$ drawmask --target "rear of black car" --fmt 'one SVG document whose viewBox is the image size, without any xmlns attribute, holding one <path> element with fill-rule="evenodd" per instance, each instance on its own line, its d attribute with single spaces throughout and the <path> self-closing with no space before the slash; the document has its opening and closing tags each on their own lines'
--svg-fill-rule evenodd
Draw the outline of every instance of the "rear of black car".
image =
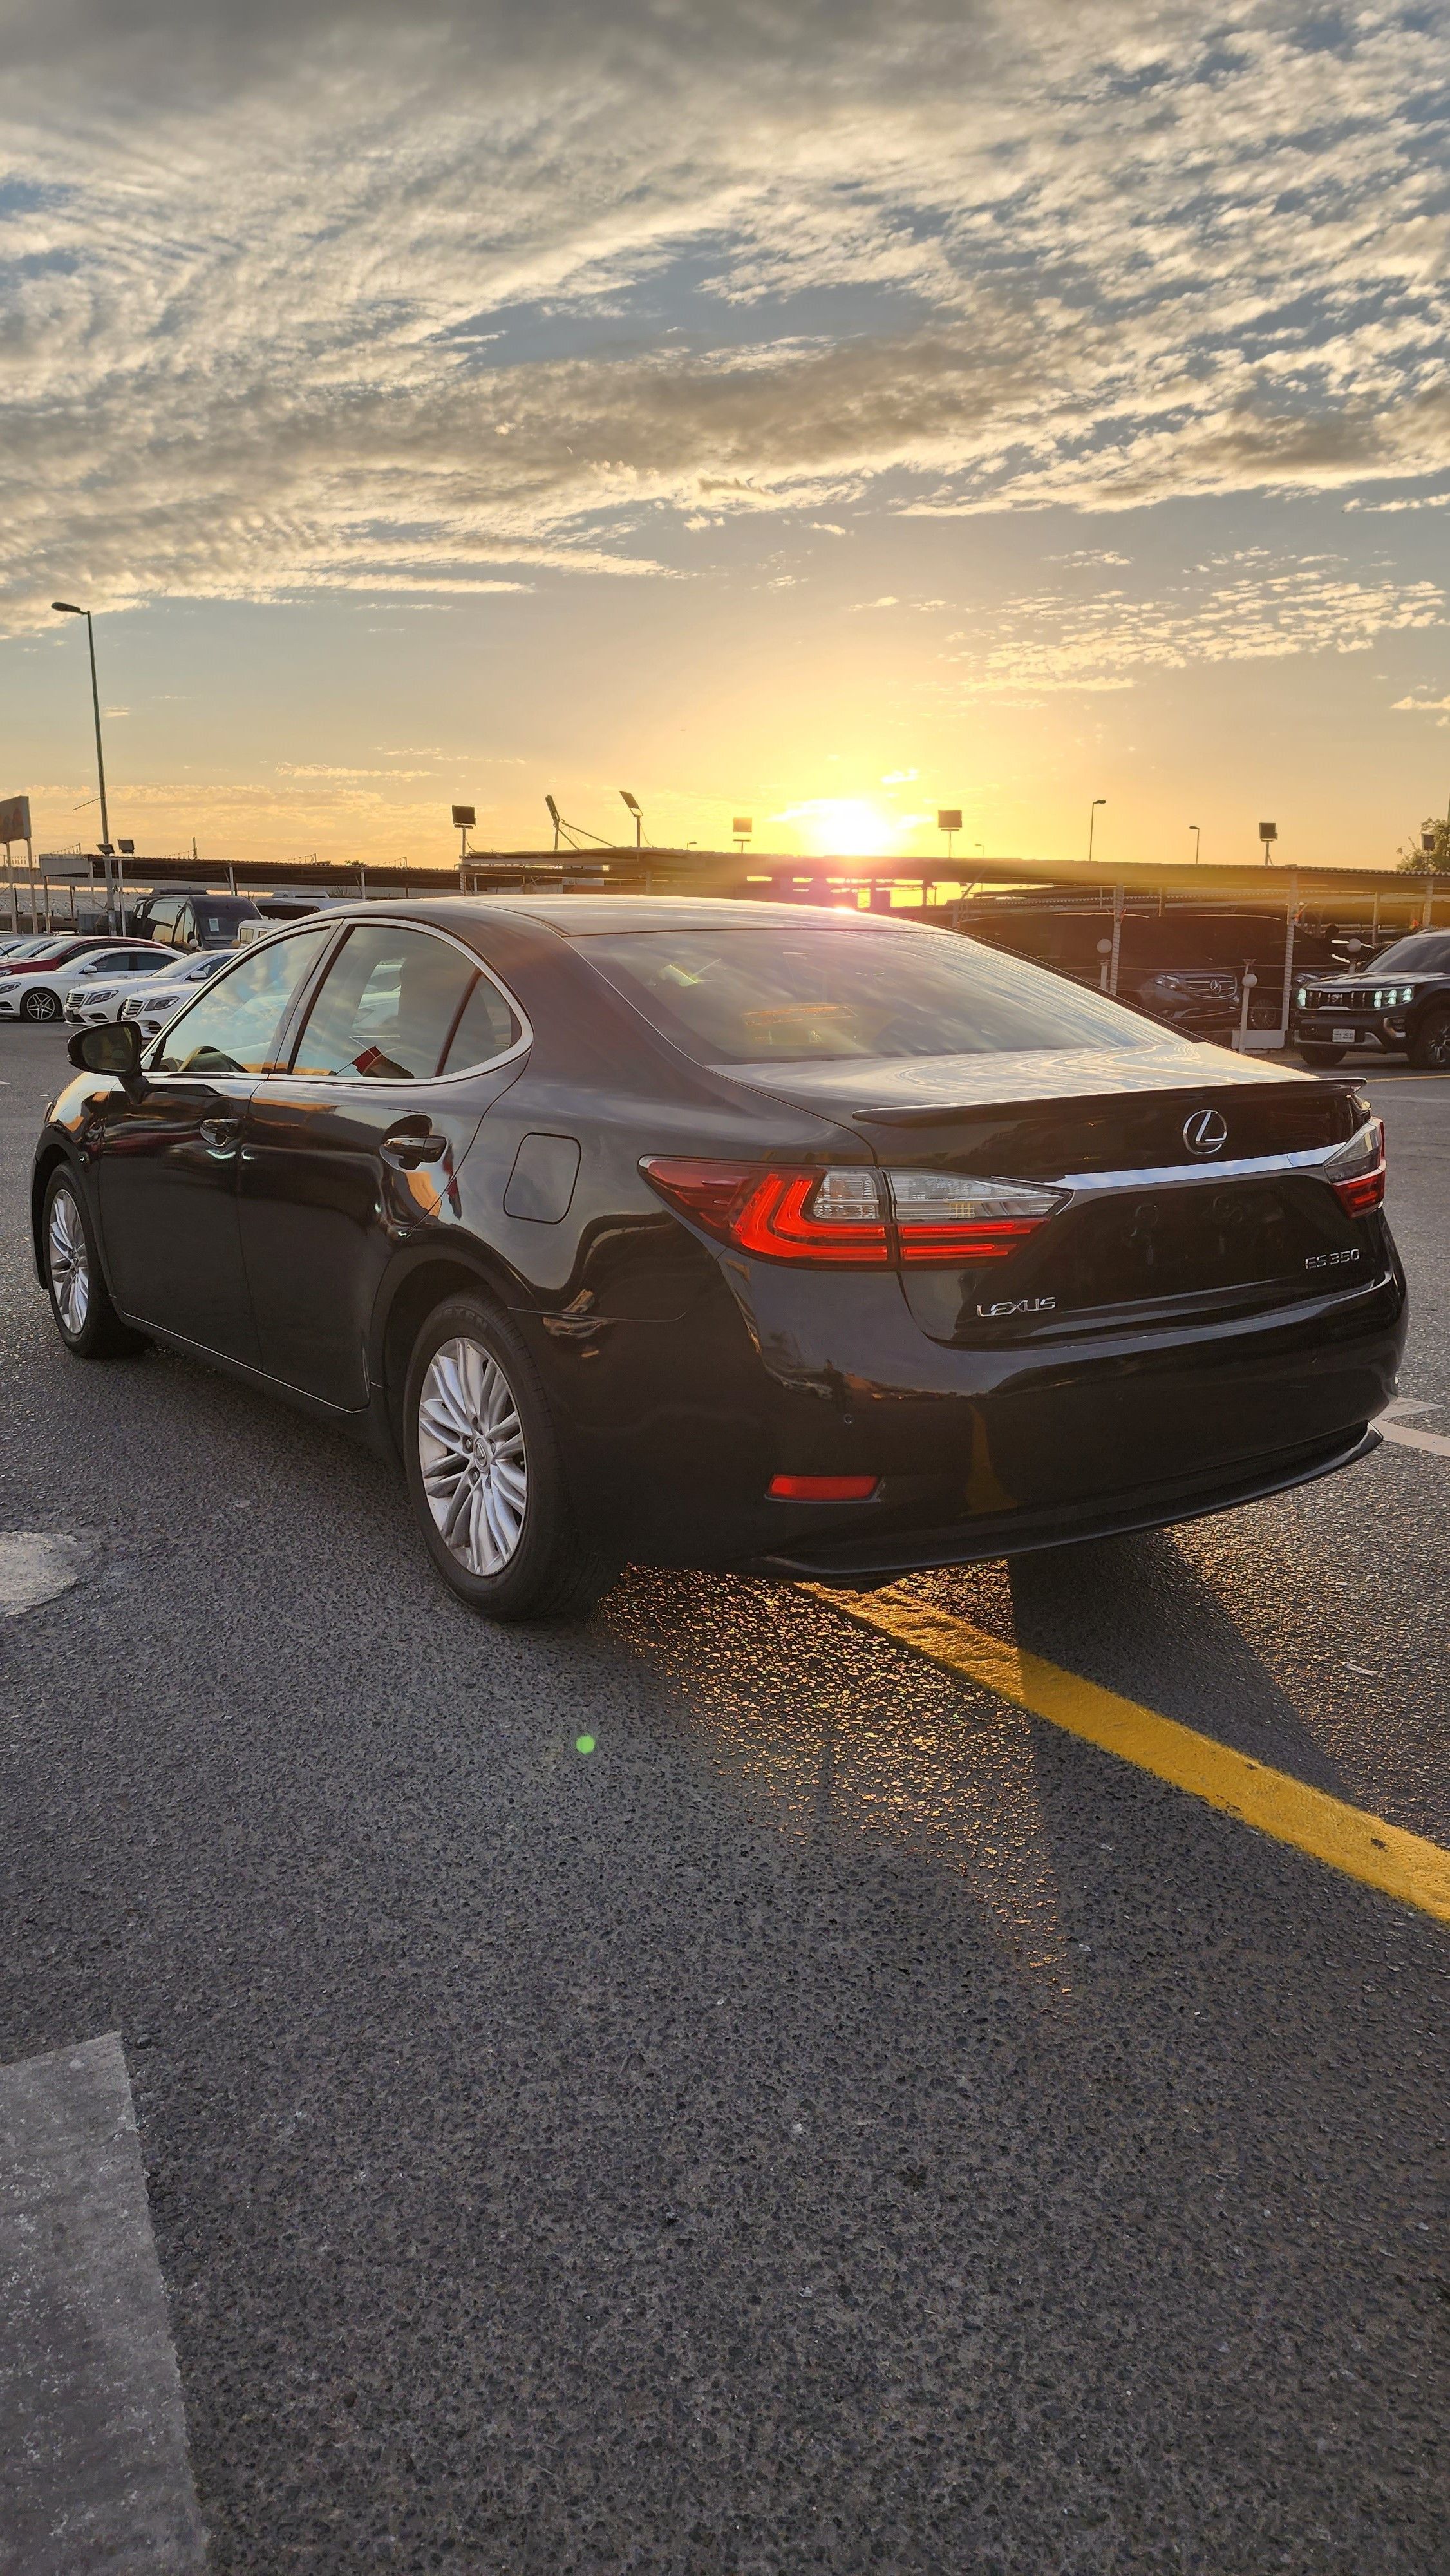
<svg viewBox="0 0 1450 2576">
<path fill-rule="evenodd" d="M 651 1333 L 638 1400 L 671 1434 L 613 1505 L 642 1516 L 637 1553 L 862 1579 L 1184 1518 L 1324 1474 L 1375 1445 L 1366 1427 L 1391 1396 L 1403 1337 L 1404 1281 L 1383 1218 L 1383 1135 L 1359 1093 L 1175 1041 L 1103 1002 L 1004 959 L 1013 1005 L 1042 1012 L 1038 1043 L 924 1057 L 902 1016 L 883 1029 L 848 998 L 771 1003 L 785 934 L 774 934 L 761 1008 L 740 1007 L 737 1057 L 728 1027 L 709 1021 L 710 950 L 604 940 L 581 943 L 612 982 L 757 1114 L 760 1152 L 741 1152 L 738 1115 L 722 1154 L 702 1122 L 695 1150 L 642 1156 L 644 1179 L 716 1264 L 714 1294 Z M 776 1158 L 768 1148 L 772 1111 L 834 1122 L 818 1159 Z M 944 972 L 941 933 L 864 931 L 863 938 L 911 939 L 919 972 Z M 861 1032 L 901 1053 L 852 1056 Z M 996 1035 L 1021 1035 L 1005 1000 Z"/>
</svg>

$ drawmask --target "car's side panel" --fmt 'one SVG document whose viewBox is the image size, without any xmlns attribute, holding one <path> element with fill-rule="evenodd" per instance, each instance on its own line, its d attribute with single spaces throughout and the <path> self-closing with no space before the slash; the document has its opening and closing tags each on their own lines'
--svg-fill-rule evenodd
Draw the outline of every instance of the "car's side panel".
<svg viewBox="0 0 1450 2576">
<path fill-rule="evenodd" d="M 237 1155 L 252 1076 L 167 1076 L 132 1094 L 115 1085 L 96 1106 L 93 1144 L 101 1235 L 115 1302 L 127 1317 L 171 1330 L 221 1355 L 255 1364 L 260 1357 L 243 1263 L 236 1197 Z"/>
<path fill-rule="evenodd" d="M 490 1097 L 510 1082 L 518 1066 L 512 1064 L 461 1083 L 305 1083 L 286 1076 L 263 1078 L 252 1098 L 241 1150 L 241 1226 L 262 1364 L 272 1375 L 341 1407 L 361 1408 L 369 1401 L 369 1335 L 383 1279 L 400 1248 L 443 1239 L 462 1222 L 458 1174 Z M 446 1143 L 442 1158 L 410 1171 L 387 1159 L 384 1148 L 395 1133 L 427 1129 Z"/>
</svg>

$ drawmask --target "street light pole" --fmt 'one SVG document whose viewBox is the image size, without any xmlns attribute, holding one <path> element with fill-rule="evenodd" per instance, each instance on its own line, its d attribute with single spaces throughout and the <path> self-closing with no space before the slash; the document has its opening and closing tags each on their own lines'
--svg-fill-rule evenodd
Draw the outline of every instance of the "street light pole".
<svg viewBox="0 0 1450 2576">
<path fill-rule="evenodd" d="M 1199 863 L 1201 837 L 1200 828 L 1196 824 L 1188 827 L 1195 838 L 1195 864 Z"/>
<path fill-rule="evenodd" d="M 57 601 L 51 604 L 55 612 L 84 617 L 87 627 L 101 823 L 101 846 L 105 858 L 108 886 L 110 881 L 113 854 L 110 836 L 92 614 L 88 609 Z M 124 882 L 121 861 L 117 855 L 115 875 L 120 930 L 125 929 Z"/>
<path fill-rule="evenodd" d="M 1096 811 L 1101 807 L 1105 806 L 1107 800 L 1101 797 L 1092 801 L 1090 808 L 1089 840 L 1087 856 L 1089 866 L 1092 859 L 1095 827 Z"/>
</svg>

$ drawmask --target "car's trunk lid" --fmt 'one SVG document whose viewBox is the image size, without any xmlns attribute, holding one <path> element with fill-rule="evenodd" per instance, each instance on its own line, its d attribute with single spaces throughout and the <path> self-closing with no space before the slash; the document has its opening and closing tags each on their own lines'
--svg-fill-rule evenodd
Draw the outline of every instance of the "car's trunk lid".
<svg viewBox="0 0 1450 2576">
<path fill-rule="evenodd" d="M 1214 1050 L 1172 1047 L 859 1064 L 749 1069 L 745 1078 L 837 1117 L 885 1167 L 1057 1184 L 1070 1193 L 1062 1209 L 1007 1258 L 948 1267 L 904 1267 L 903 1291 L 919 1324 L 932 1338 L 955 1342 L 1056 1335 L 1155 1311 L 1178 1320 L 1353 1285 L 1363 1255 L 1356 1230 L 1310 1161 L 1352 1135 L 1366 1113 L 1351 1084 L 1328 1084 Z"/>
</svg>

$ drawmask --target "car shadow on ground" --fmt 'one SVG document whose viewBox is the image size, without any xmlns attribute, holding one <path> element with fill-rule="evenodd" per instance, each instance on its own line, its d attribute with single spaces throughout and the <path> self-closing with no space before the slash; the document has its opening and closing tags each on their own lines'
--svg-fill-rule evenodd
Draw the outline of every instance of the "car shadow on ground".
<svg viewBox="0 0 1450 2576">
<path fill-rule="evenodd" d="M 1330 1794 L 1349 1795 L 1336 1765 L 1216 1592 L 1169 1532 L 1154 1532 L 1021 1557 L 1009 1569 L 1015 1636 L 1023 1647 L 1120 1695 L 1201 1731 Z"/>
</svg>

